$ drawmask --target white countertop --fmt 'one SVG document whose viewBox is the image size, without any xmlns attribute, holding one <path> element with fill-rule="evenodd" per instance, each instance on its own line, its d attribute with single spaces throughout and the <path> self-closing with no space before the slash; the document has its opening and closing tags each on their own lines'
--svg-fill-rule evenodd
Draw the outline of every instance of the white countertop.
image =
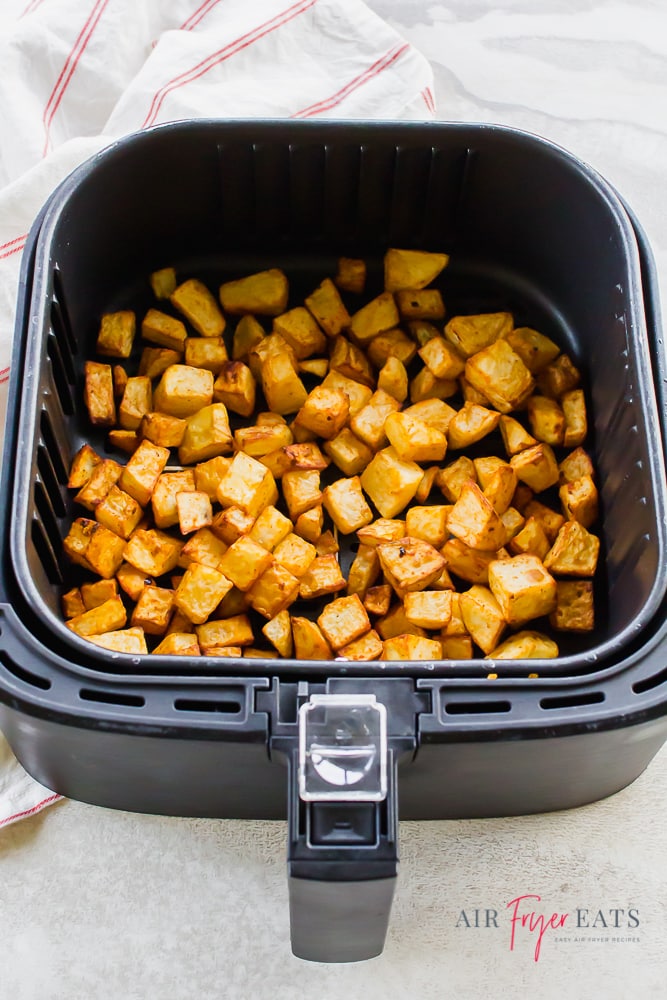
<svg viewBox="0 0 667 1000">
<path fill-rule="evenodd" d="M 0 833 L 0 912 L 4 939 L 0 956 L 0 1000 L 206 998 L 405 1000 L 409 998 L 482 1000 L 527 995 L 546 1000 L 667 996 L 667 749 L 663 749 L 640 779 L 611 799 L 573 811 L 513 819 L 401 824 L 401 874 L 384 954 L 361 965 L 328 966 L 304 964 L 290 954 L 285 863 L 285 829 L 282 823 L 177 819 L 120 813 L 67 801 Z M 647 231 L 667 297 L 667 2 L 594 0 L 450 0 L 369 0 L 369 5 L 416 45 L 433 64 L 438 117 L 449 120 L 497 122 L 545 135 L 596 167 L 627 199 Z M 582 912 L 591 929 L 568 935 L 546 931 L 538 963 L 534 961 L 535 936 L 524 932 L 511 952 L 507 904 L 518 895 L 539 894 L 535 910 L 545 915 Z M 475 926 L 475 911 L 496 910 L 498 927 Z"/>
</svg>

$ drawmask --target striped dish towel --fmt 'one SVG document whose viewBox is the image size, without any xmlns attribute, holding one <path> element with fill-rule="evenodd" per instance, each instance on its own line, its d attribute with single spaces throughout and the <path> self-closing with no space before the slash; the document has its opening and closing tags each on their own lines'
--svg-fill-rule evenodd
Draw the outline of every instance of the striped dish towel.
<svg viewBox="0 0 667 1000">
<path fill-rule="evenodd" d="M 282 118 L 431 119 L 435 112 L 432 71 L 425 58 L 359 0 L 120 0 L 2 0 L 0 7 L 0 323 L 0 435 L 4 429 L 15 304 L 21 255 L 32 221 L 53 189 L 70 171 L 116 138 L 164 122 L 189 118 Z M 0 735 L 0 827 L 35 812 L 59 798 L 26 775 Z"/>
</svg>

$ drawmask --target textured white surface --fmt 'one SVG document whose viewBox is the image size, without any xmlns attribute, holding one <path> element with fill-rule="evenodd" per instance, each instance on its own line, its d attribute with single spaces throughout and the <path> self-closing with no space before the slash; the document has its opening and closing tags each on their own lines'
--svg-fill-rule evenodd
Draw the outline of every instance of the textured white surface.
<svg viewBox="0 0 667 1000">
<path fill-rule="evenodd" d="M 408 998 L 482 1000 L 529 996 L 545 1000 L 639 997 L 660 1000 L 667 995 L 667 750 L 663 750 L 634 785 L 608 800 L 575 811 L 516 819 L 402 824 L 402 867 L 386 950 L 380 958 L 358 966 L 309 966 L 289 953 L 283 824 L 174 819 L 117 813 L 68 802 L 0 833 L 0 916 L 4 935 L 0 963 L 0 999 L 136 1000 L 208 998 L 404 1000 Z M 667 167 L 667 4 L 660 0 L 633 3 L 535 0 L 371 0 L 369 5 L 419 47 L 434 66 L 439 118 L 501 122 L 544 134 L 591 163 L 619 188 L 646 227 L 658 264 L 664 297 L 667 284 L 667 203 L 664 178 Z M 539 893 L 538 913 L 570 913 L 567 931 L 545 933 L 539 962 L 533 962 L 534 936 L 521 931 L 511 952 L 507 902 L 524 893 Z M 576 931 L 577 907 L 612 923 L 611 909 L 637 909 L 639 926 L 614 928 Z M 462 927 L 462 909 L 473 923 L 475 908 L 498 910 L 498 928 Z"/>
</svg>

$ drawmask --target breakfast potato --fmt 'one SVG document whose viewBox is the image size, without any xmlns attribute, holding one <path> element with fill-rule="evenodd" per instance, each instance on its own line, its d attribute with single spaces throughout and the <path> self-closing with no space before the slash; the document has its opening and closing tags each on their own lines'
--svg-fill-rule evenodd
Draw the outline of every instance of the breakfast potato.
<svg viewBox="0 0 667 1000">
<path fill-rule="evenodd" d="M 96 466 L 100 464 L 103 460 L 87 442 L 76 453 L 70 465 L 68 481 L 67 486 L 72 489 L 78 489 L 84 486 L 90 478 Z"/>
<path fill-rule="evenodd" d="M 464 483 L 459 497 L 447 516 L 447 530 L 466 545 L 476 550 L 496 551 L 504 545 L 507 539 L 504 525 L 499 515 L 476 483 L 469 481 Z"/>
<path fill-rule="evenodd" d="M 116 423 L 116 408 L 114 396 L 113 377 L 111 365 L 87 361 L 84 365 L 84 376 L 85 380 L 84 395 L 84 402 L 87 409 L 89 420 L 93 426 L 110 427 Z"/>
<path fill-rule="evenodd" d="M 442 646 L 439 640 L 421 637 L 411 634 L 403 634 L 383 641 L 383 660 L 440 660 L 442 656 Z"/>
<path fill-rule="evenodd" d="M 447 437 L 442 432 L 416 417 L 400 412 L 389 413 L 385 420 L 384 429 L 389 442 L 402 460 L 422 463 L 427 462 L 439 462 L 444 459 L 447 448 Z"/>
<path fill-rule="evenodd" d="M 182 535 L 187 535 L 200 529 L 211 525 L 213 518 L 211 499 L 207 493 L 200 491 L 192 491 L 190 492 L 181 492 L 176 495 L 176 501 L 179 529 Z"/>
<path fill-rule="evenodd" d="M 526 449 L 511 457 L 510 463 L 520 481 L 528 485 L 535 493 L 539 493 L 558 482 L 559 474 L 556 459 L 552 447 L 544 442 Z"/>
<path fill-rule="evenodd" d="M 568 354 L 562 353 L 552 362 L 542 369 L 537 378 L 538 385 L 543 394 L 552 398 L 559 399 L 566 393 L 576 388 L 580 382 L 580 373 L 572 361 Z"/>
<path fill-rule="evenodd" d="M 169 450 L 143 439 L 122 470 L 118 483 L 121 489 L 134 498 L 143 508 L 149 503 L 158 480 L 169 458 Z"/>
<path fill-rule="evenodd" d="M 431 321 L 444 319 L 445 313 L 445 306 L 440 291 L 436 289 L 403 289 L 395 291 L 395 300 L 402 320 L 423 319 Z"/>
<path fill-rule="evenodd" d="M 263 362 L 261 370 L 261 376 L 262 388 L 269 408 L 279 414 L 290 414 L 298 411 L 305 402 L 308 393 L 289 355 L 285 352 L 268 354 Z"/>
<path fill-rule="evenodd" d="M 401 460 L 393 447 L 387 447 L 378 452 L 361 475 L 360 480 L 363 489 L 383 518 L 392 518 L 406 507 L 414 496 L 422 478 L 422 470 L 416 462 Z"/>
<path fill-rule="evenodd" d="M 514 418 L 507 415 L 501 415 L 499 422 L 499 428 L 507 454 L 511 457 L 518 454 L 526 449 L 538 444 L 537 439 L 530 434 L 528 432 L 519 421 Z"/>
<path fill-rule="evenodd" d="M 359 346 L 367 345 L 378 334 L 399 326 L 400 318 L 393 295 L 389 291 L 385 292 L 373 299 L 353 314 L 350 320 L 350 331 Z"/>
<path fill-rule="evenodd" d="M 364 260 L 356 258 L 340 257 L 337 264 L 337 269 L 334 281 L 337 287 L 345 291 L 359 294 L 364 291 L 366 276 L 366 264 Z"/>
<path fill-rule="evenodd" d="M 476 482 L 476 471 L 473 461 L 466 456 L 462 456 L 439 471 L 435 478 L 436 484 L 445 496 L 453 505 L 458 499 L 465 483 L 469 481 Z"/>
<path fill-rule="evenodd" d="M 596 521 L 598 514 L 598 492 L 591 476 L 584 476 L 580 478 L 562 485 L 559 490 L 559 496 L 565 518 L 572 521 L 578 521 L 584 528 L 588 528 Z"/>
<path fill-rule="evenodd" d="M 317 624 L 304 617 L 296 616 L 291 619 L 295 658 L 302 660 L 331 660 L 335 654 Z"/>
<path fill-rule="evenodd" d="M 513 328 L 513 316 L 507 312 L 479 314 L 452 317 L 445 326 L 444 331 L 446 339 L 466 358 L 470 357 L 501 338 L 505 337 Z"/>
<path fill-rule="evenodd" d="M 142 590 L 131 616 L 131 626 L 141 628 L 145 634 L 161 636 L 165 634 L 173 612 L 174 593 L 171 589 L 148 585 Z"/>
<path fill-rule="evenodd" d="M 466 402 L 449 423 L 447 435 L 450 447 L 454 449 L 461 449 L 469 446 L 481 440 L 495 429 L 498 425 L 500 414 L 476 403 Z"/>
<path fill-rule="evenodd" d="M 310 392 L 296 416 L 295 421 L 303 427 L 311 431 L 317 436 L 326 440 L 336 437 L 346 424 L 349 416 L 349 399 L 343 390 L 327 388 L 318 385 Z"/>
<path fill-rule="evenodd" d="M 123 471 L 123 467 L 113 460 L 105 459 L 95 465 L 90 476 L 74 497 L 74 502 L 93 512 L 108 494 L 113 485 L 117 483 Z"/>
<path fill-rule="evenodd" d="M 225 363 L 229 360 L 226 346 L 222 337 L 188 337 L 184 343 L 184 360 L 186 366 L 210 370 L 214 375 L 218 375 Z"/>
<path fill-rule="evenodd" d="M 545 396 L 532 396 L 527 403 L 527 414 L 532 433 L 536 440 L 547 443 L 553 447 L 564 444 L 564 435 L 566 427 L 566 419 L 563 411 L 557 401 Z"/>
<path fill-rule="evenodd" d="M 337 652 L 336 659 L 365 661 L 378 660 L 382 659 L 383 647 L 382 641 L 375 629 L 371 629 L 362 636 L 347 645 L 340 648 Z"/>
<path fill-rule="evenodd" d="M 273 561 L 248 591 L 251 605 L 256 611 L 267 619 L 271 619 L 290 606 L 299 595 L 300 580 L 279 564 Z"/>
<path fill-rule="evenodd" d="M 95 507 L 95 519 L 101 524 L 108 528 L 121 538 L 128 539 L 143 517 L 144 511 L 134 498 L 117 487 L 113 485 L 102 501 Z"/>
<path fill-rule="evenodd" d="M 166 369 L 154 391 L 153 400 L 153 409 L 176 417 L 185 418 L 197 414 L 200 409 L 209 405 L 212 401 L 214 380 L 212 372 L 205 369 L 191 367 L 186 365 L 174 364 Z"/>
<path fill-rule="evenodd" d="M 465 359 L 454 346 L 443 337 L 437 334 L 432 337 L 417 351 L 425 364 L 435 377 L 439 379 L 455 379 L 465 371 Z"/>
<path fill-rule="evenodd" d="M 385 577 L 400 598 L 410 591 L 423 590 L 438 577 L 445 567 L 445 559 L 433 546 L 422 540 L 408 537 L 380 544 L 377 549 L 381 567 Z"/>
<path fill-rule="evenodd" d="M 566 521 L 560 529 L 553 545 L 544 561 L 545 567 L 560 576 L 593 577 L 596 570 L 600 546 L 600 540 L 577 521 Z"/>
<path fill-rule="evenodd" d="M 422 401 L 434 399 L 444 400 L 455 395 L 459 386 L 455 379 L 443 378 L 438 378 L 425 366 L 411 381 L 409 394 L 411 403 L 416 404 Z"/>
<path fill-rule="evenodd" d="M 447 570 L 464 580 L 474 584 L 488 584 L 488 571 L 490 563 L 496 559 L 496 552 L 473 549 L 458 538 L 450 538 L 440 550 L 445 562 Z"/>
<path fill-rule="evenodd" d="M 563 394 L 560 400 L 565 420 L 565 428 L 563 438 L 563 446 L 574 448 L 583 444 L 588 432 L 588 427 L 585 397 L 582 389 L 574 389 Z"/>
<path fill-rule="evenodd" d="M 184 469 L 177 472 L 169 473 L 160 473 L 151 496 L 151 506 L 155 524 L 160 529 L 167 528 L 178 523 L 177 495 L 181 492 L 191 492 L 196 489 L 194 469 Z"/>
<path fill-rule="evenodd" d="M 81 637 L 97 635 L 124 628 L 127 620 L 127 614 L 121 598 L 116 596 L 98 606 L 73 617 L 66 622 L 67 627 Z"/>
<path fill-rule="evenodd" d="M 347 596 L 336 598 L 327 605 L 317 619 L 317 623 L 322 633 L 332 649 L 337 650 L 358 639 L 370 630 L 371 626 L 368 615 L 358 595 L 354 594 Z"/>
<path fill-rule="evenodd" d="M 151 307 L 144 317 L 141 324 L 141 335 L 143 339 L 162 347 L 182 353 L 186 344 L 187 332 L 184 324 L 179 320 Z"/>
<path fill-rule="evenodd" d="M 118 420 L 121 428 L 127 430 L 138 430 L 142 422 L 143 417 L 152 410 L 152 387 L 151 380 L 145 376 L 138 376 L 127 379 L 118 411 Z"/>
<path fill-rule="evenodd" d="M 535 385 L 532 375 L 519 356 L 512 349 L 506 339 L 501 338 L 469 357 L 465 364 L 465 377 L 472 386 L 484 395 L 499 412 L 506 414 L 519 407 L 528 397 Z"/>
<path fill-rule="evenodd" d="M 155 347 L 148 347 L 143 349 L 139 363 L 138 374 L 147 376 L 152 380 L 162 375 L 171 365 L 180 363 L 183 358 L 182 352 L 171 349 Z"/>
<path fill-rule="evenodd" d="M 122 553 L 122 558 L 147 576 L 159 577 L 171 571 L 177 565 L 183 545 L 181 541 L 164 532 L 153 529 L 138 529 L 134 531 Z"/>
<path fill-rule="evenodd" d="M 551 546 L 551 544 L 540 521 L 532 515 L 525 522 L 521 528 L 508 542 L 509 551 L 514 555 L 525 554 L 533 554 L 543 561 Z"/>
<path fill-rule="evenodd" d="M 357 475 L 364 470 L 373 458 L 373 451 L 353 433 L 349 427 L 344 427 L 338 434 L 324 443 L 324 450 L 344 475 L 349 477 Z"/>
<path fill-rule="evenodd" d="M 310 357 L 314 354 L 321 354 L 326 348 L 326 338 L 319 326 L 311 314 L 306 308 L 299 306 L 275 317 L 273 323 L 273 330 L 281 336 L 292 348 L 298 361 Z"/>
<path fill-rule="evenodd" d="M 135 312 L 127 310 L 102 315 L 96 346 L 97 354 L 119 358 L 128 358 L 131 353 L 136 330 L 136 321 Z"/>
<path fill-rule="evenodd" d="M 559 655 L 558 645 L 549 637 L 539 632 L 527 630 L 522 630 L 504 641 L 487 655 L 486 659 L 496 660 L 517 659 L 552 659 Z"/>
<path fill-rule="evenodd" d="M 195 626 L 195 632 L 203 655 L 207 655 L 209 650 L 222 647 L 241 647 L 251 645 L 254 641 L 254 636 L 250 620 L 246 614 L 240 614 L 226 618 L 213 620 Z"/>
<path fill-rule="evenodd" d="M 89 610 L 102 604 L 106 601 L 118 595 L 118 585 L 115 578 L 109 579 L 101 579 L 91 583 L 82 584 L 80 590 L 80 595 L 83 606 L 82 610 Z"/>
<path fill-rule="evenodd" d="M 140 435 L 155 444 L 166 448 L 179 447 L 182 442 L 186 427 L 185 419 L 180 418 L 157 412 L 145 412 L 138 427 Z"/>
<path fill-rule="evenodd" d="M 417 250 L 408 250 L 392 248 L 385 253 L 384 260 L 384 285 L 386 291 L 391 292 L 407 289 L 423 289 L 434 280 L 448 264 L 449 258 L 448 254 Z"/>
<path fill-rule="evenodd" d="M 126 629 L 119 629 L 95 635 L 86 636 L 87 640 L 96 645 L 115 652 L 124 652 L 130 654 L 146 654 L 148 650 L 143 629 L 133 627 Z"/>
<path fill-rule="evenodd" d="M 531 373 L 537 373 L 557 358 L 560 353 L 560 349 L 552 340 L 541 333 L 529 327 L 521 327 L 510 330 L 505 337 L 508 344 L 521 359 Z"/>
<path fill-rule="evenodd" d="M 266 332 L 260 322 L 252 314 L 244 314 L 239 319 L 235 328 L 232 341 L 232 360 L 246 361 L 251 350 L 260 342 L 266 338 Z M 281 308 L 281 312 L 285 310 Z"/>
<path fill-rule="evenodd" d="M 300 578 L 299 587 L 299 596 L 304 599 L 313 599 L 345 589 L 347 582 L 343 576 L 337 559 L 335 555 L 318 556 L 313 560 L 305 574 Z"/>
<path fill-rule="evenodd" d="M 426 541 L 436 548 L 442 547 L 449 534 L 449 530 L 447 525 L 449 513 L 453 509 L 453 505 L 434 504 L 427 506 L 411 505 L 406 514 L 404 534 L 408 536 Z"/>
<path fill-rule="evenodd" d="M 201 656 L 201 651 L 194 633 L 173 632 L 166 635 L 154 649 L 152 654 L 159 655 Z"/>
<path fill-rule="evenodd" d="M 218 337 L 223 334 L 226 324 L 225 319 L 209 289 L 200 281 L 196 279 L 189 279 L 178 286 L 169 297 L 171 303 L 188 321 L 195 330 L 204 337 Z"/>
<path fill-rule="evenodd" d="M 452 603 L 452 596 L 449 590 L 437 591 L 423 591 L 405 593 L 404 602 L 405 617 L 414 624 L 427 629 L 442 629 L 448 624 L 451 617 Z"/>
<path fill-rule="evenodd" d="M 372 367 L 365 353 L 358 347 L 342 336 L 336 336 L 331 343 L 329 357 L 329 370 L 371 388 L 375 387 L 375 378 Z M 345 383 L 339 384 L 328 384 L 323 382 L 324 388 L 340 388 L 345 390 Z M 367 393 L 369 399 L 371 393 Z"/>
<path fill-rule="evenodd" d="M 340 479 L 326 487 L 322 494 L 323 505 L 338 529 L 344 534 L 349 534 L 359 529 L 373 520 L 373 514 L 363 494 L 359 477 L 355 476 L 350 478 Z"/>
<path fill-rule="evenodd" d="M 542 561 L 537 556 L 530 554 L 521 554 L 508 559 L 496 560 L 489 565 L 489 586 L 501 609 L 506 622 L 512 625 L 521 625 L 531 620 L 552 613 L 556 603 L 556 582 Z"/>
<path fill-rule="evenodd" d="M 306 306 L 327 336 L 336 337 L 350 325 L 350 316 L 332 279 L 326 278 L 304 301 Z"/>
<path fill-rule="evenodd" d="M 460 611 L 466 630 L 474 642 L 487 654 L 498 645 L 500 639 L 507 627 L 507 622 L 500 605 L 491 589 L 485 585 L 474 584 L 470 589 L 460 596 Z"/>
<path fill-rule="evenodd" d="M 559 483 L 562 484 L 576 480 L 586 476 L 594 479 L 594 467 L 591 459 L 587 452 L 580 445 L 567 455 L 559 464 Z"/>
<path fill-rule="evenodd" d="M 364 442 L 372 451 L 377 452 L 387 444 L 387 437 L 385 423 L 389 414 L 397 412 L 402 404 L 383 390 L 379 389 L 374 392 L 366 405 L 351 417 L 349 424 L 350 428 L 357 438 Z"/>
<path fill-rule="evenodd" d="M 589 632 L 593 630 L 595 623 L 593 583 L 589 580 L 558 580 L 557 584 L 556 605 L 549 618 L 551 624 L 557 631 L 576 632 Z"/>
<path fill-rule="evenodd" d="M 220 284 L 219 299 L 225 312 L 231 314 L 247 314 L 277 316 L 284 312 L 288 303 L 289 286 L 287 277 L 281 269 L 273 268 Z"/>
<path fill-rule="evenodd" d="M 405 365 L 408 366 L 417 353 L 417 346 L 400 328 L 392 328 L 374 336 L 366 348 L 368 357 L 375 367 L 379 369 L 385 364 L 389 357 L 394 357 Z"/>
<path fill-rule="evenodd" d="M 265 624 L 262 628 L 262 632 L 275 648 L 282 657 L 289 658 L 292 656 L 294 647 L 292 633 L 292 627 L 290 614 L 287 610 L 283 610 Z"/>
<path fill-rule="evenodd" d="M 394 356 L 389 356 L 381 367 L 378 374 L 377 387 L 395 398 L 398 402 L 403 403 L 408 396 L 409 386 L 408 374 L 404 363 L 398 358 Z"/>
<path fill-rule="evenodd" d="M 380 616 L 385 616 L 388 612 L 391 605 L 393 594 L 392 587 L 388 584 L 382 584 L 378 586 L 371 587 L 367 590 L 363 600 L 364 606 L 369 615 Z"/>
</svg>

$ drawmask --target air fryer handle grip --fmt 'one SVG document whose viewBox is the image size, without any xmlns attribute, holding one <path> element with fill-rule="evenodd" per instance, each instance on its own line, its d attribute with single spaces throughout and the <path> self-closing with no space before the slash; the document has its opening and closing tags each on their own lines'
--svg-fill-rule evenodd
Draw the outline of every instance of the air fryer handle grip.
<svg viewBox="0 0 667 1000">
<path fill-rule="evenodd" d="M 383 952 L 398 868 L 396 766 L 394 755 L 390 750 L 387 797 L 381 802 L 305 802 L 299 797 L 296 754 L 290 758 L 288 822 L 289 826 L 288 879 L 292 952 L 298 957 L 310 961 L 334 963 L 359 961 L 374 957 Z"/>
</svg>

